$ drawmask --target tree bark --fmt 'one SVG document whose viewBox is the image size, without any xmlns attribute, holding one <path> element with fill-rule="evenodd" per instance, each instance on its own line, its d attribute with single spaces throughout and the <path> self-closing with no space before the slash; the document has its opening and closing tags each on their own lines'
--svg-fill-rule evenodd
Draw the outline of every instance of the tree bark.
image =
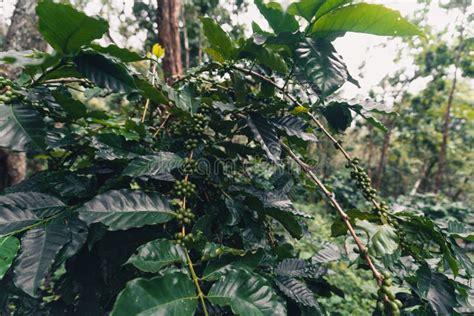
<svg viewBox="0 0 474 316">
<path fill-rule="evenodd" d="M 5 41 L 3 46 L 3 50 L 27 50 L 31 49 L 46 50 L 48 46 L 37 30 L 37 19 L 35 11 L 36 5 L 36 0 L 19 0 L 16 4 L 14 12 L 11 19 L 11 23 L 5 37 Z M 6 187 L 17 183 L 23 180 L 26 176 L 26 154 L 18 152 L 11 152 L 4 149 L 0 149 L 0 190 Z M 18 75 L 13 69 L 2 68 L 2 72 L 7 76 L 13 79 Z"/>
<path fill-rule="evenodd" d="M 183 33 L 183 42 L 185 53 L 185 69 L 188 70 L 190 69 L 190 54 L 189 39 L 187 30 L 187 26 L 185 10 L 185 6 L 183 4 L 182 9 L 182 13 Z"/>
<path fill-rule="evenodd" d="M 159 43 L 165 48 L 165 55 L 163 59 L 163 70 L 165 77 L 169 83 L 179 77 L 182 73 L 181 48 L 179 29 L 180 0 L 158 0 L 157 18 L 158 26 L 158 35 Z"/>
<path fill-rule="evenodd" d="M 385 166 L 386 158 L 388 151 L 390 143 L 391 137 L 392 127 L 390 126 L 387 131 L 384 137 L 382 148 L 378 165 L 374 179 L 374 187 L 378 190 L 380 190 L 382 182 L 382 178 Z"/>
</svg>

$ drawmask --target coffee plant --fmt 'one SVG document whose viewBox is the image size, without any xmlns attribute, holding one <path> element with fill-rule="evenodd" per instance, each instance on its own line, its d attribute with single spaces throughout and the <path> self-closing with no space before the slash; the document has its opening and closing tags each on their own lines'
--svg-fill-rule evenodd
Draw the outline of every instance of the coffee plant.
<svg viewBox="0 0 474 316">
<path fill-rule="evenodd" d="M 342 1 L 303 1 L 292 3 L 285 12 L 278 3 L 254 1 L 274 32 L 266 32 L 253 22 L 253 36 L 235 41 L 211 18 L 200 18 L 209 46 L 206 51 L 212 60 L 167 83 L 155 71 L 147 72 L 142 65 L 160 66 L 160 54 L 143 56 L 112 44 L 104 47 L 94 42 L 108 31 L 108 23 L 99 17 L 89 17 L 68 5 L 42 0 L 37 4 L 38 28 L 54 51 L 3 52 L 0 56 L 2 63 L 23 71 L 15 81 L 0 78 L 0 147 L 28 153 L 29 157 L 43 162 L 46 168 L 0 194 L 0 300 L 3 314 L 24 315 L 209 315 L 316 315 L 329 313 L 318 304 L 318 297 L 343 296 L 343 292 L 326 281 L 325 276 L 332 273 L 330 262 L 348 258 L 357 268 L 369 270 L 378 289 L 373 315 L 449 315 L 473 312 L 469 298 L 472 263 L 461 246 L 474 237 L 459 221 L 452 220 L 445 227 L 410 207 L 395 211 L 377 195 L 358 158 L 352 157 L 338 139 L 356 115 L 378 128 L 385 128 L 373 115 L 388 112 L 385 106 L 370 100 L 342 100 L 334 94 L 344 83 L 357 84 L 331 42 L 350 31 L 389 36 L 424 36 L 419 30 L 394 11 L 380 5 Z M 301 260 L 290 242 L 306 235 L 311 216 L 297 209 L 291 200 L 293 183 L 304 183 L 320 192 L 338 217 L 331 227 L 332 235 L 346 237 L 346 250 L 325 243 L 311 259 Z M 313 169 L 307 144 L 327 137 L 346 160 L 351 173 L 350 192 L 360 191 L 366 201 L 351 209 L 338 202 L 338 196 Z M 91 98 L 111 103 L 108 111 L 94 109 L 84 103 Z"/>
</svg>

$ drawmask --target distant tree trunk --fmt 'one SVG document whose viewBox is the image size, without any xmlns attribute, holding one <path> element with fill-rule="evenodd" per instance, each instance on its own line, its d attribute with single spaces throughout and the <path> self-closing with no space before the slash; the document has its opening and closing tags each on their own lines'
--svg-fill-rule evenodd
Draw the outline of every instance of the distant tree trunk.
<svg viewBox="0 0 474 316">
<path fill-rule="evenodd" d="M 171 82 L 182 74 L 181 47 L 179 30 L 180 0 L 158 0 L 157 23 L 158 21 L 158 36 L 160 44 L 165 48 L 165 55 L 163 59 L 163 71 L 168 82 Z"/>
<path fill-rule="evenodd" d="M 183 32 L 183 42 L 185 53 L 185 68 L 187 71 L 190 67 L 190 51 L 188 34 L 187 29 L 187 24 L 186 19 L 185 8 L 186 7 L 182 6 L 182 12 Z"/>
<path fill-rule="evenodd" d="M 368 138 L 369 136 L 369 141 L 367 153 L 368 154 L 367 159 L 367 173 L 370 178 L 371 178 L 372 170 L 371 171 L 372 166 L 373 150 L 373 126 L 369 125 L 368 129 L 369 131 L 369 133 Z"/>
<path fill-rule="evenodd" d="M 464 26 L 461 22 L 461 27 L 459 33 L 459 45 L 456 52 L 454 63 L 455 70 L 453 80 L 449 94 L 447 107 L 444 116 L 444 120 L 442 134 L 443 134 L 441 147 L 438 158 L 438 170 L 435 179 L 435 184 L 434 193 L 439 192 L 441 188 L 446 167 L 447 157 L 447 149 L 449 137 L 449 126 L 451 119 L 451 111 L 453 103 L 455 90 L 456 90 L 458 69 L 459 64 L 464 47 Z M 467 1 L 465 6 L 463 8 L 463 14 L 465 15 L 467 7 Z"/>
<path fill-rule="evenodd" d="M 380 190 L 382 182 L 382 179 L 386 161 L 386 158 L 390 144 L 392 128 L 393 127 L 389 126 L 384 138 L 380 155 L 380 157 L 376 172 L 374 176 L 374 188 Z"/>
<path fill-rule="evenodd" d="M 430 163 L 426 162 L 421 169 L 420 175 L 418 179 L 415 183 L 411 191 L 410 190 L 410 195 L 415 195 L 418 191 L 420 188 L 422 184 L 428 177 L 437 161 L 433 159 Z"/>
<path fill-rule="evenodd" d="M 43 40 L 40 34 L 37 30 L 37 18 L 35 12 L 36 4 L 37 0 L 18 0 L 12 17 L 10 26 L 5 37 L 3 50 L 26 50 L 30 49 L 47 50 L 47 44 Z M 23 180 L 26 176 L 26 157 L 25 153 L 11 152 L 0 148 L 0 190 L 6 187 L 17 183 Z M 11 69 L 2 68 L 2 71 L 7 77 L 14 78 L 17 74 Z"/>
</svg>

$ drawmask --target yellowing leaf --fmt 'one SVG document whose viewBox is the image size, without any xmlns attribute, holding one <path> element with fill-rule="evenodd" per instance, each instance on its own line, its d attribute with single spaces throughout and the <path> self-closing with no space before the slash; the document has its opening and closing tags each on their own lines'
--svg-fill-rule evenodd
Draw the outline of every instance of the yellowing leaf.
<svg viewBox="0 0 474 316">
<path fill-rule="evenodd" d="M 211 56 L 212 59 L 218 62 L 223 63 L 225 62 L 225 60 L 221 54 L 219 52 L 212 48 L 206 48 L 205 50 L 208 55 Z"/>
<path fill-rule="evenodd" d="M 152 50 L 153 55 L 158 58 L 162 58 L 165 54 L 165 50 L 161 45 L 157 43 L 158 44 L 154 44 Z"/>
</svg>

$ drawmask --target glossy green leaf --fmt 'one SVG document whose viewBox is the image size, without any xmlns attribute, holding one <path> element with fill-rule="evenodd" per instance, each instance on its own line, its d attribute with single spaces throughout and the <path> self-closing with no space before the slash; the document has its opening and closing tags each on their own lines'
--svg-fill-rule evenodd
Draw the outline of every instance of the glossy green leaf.
<svg viewBox="0 0 474 316">
<path fill-rule="evenodd" d="M 24 104 L 17 104 L 5 105 L 0 105 L 0 147 L 4 147 L 16 151 L 42 150 L 46 147 L 45 140 L 46 134 L 44 122 L 38 112 L 34 109 Z"/>
<path fill-rule="evenodd" d="M 64 209 L 64 204 L 56 198 L 45 194 L 34 192 L 21 192 L 17 193 L 12 193 L 0 196 L 0 235 L 4 235 L 27 227 L 35 223 L 42 218 L 55 214 Z"/>
<path fill-rule="evenodd" d="M 276 2 L 272 2 L 264 3 L 263 0 L 254 0 L 255 3 L 260 12 L 265 18 L 269 24 L 276 33 L 289 32 L 293 32 L 298 31 L 299 25 L 294 16 L 284 11 L 280 3 Z"/>
<path fill-rule="evenodd" d="M 201 21 L 203 26 L 204 33 L 210 44 L 211 48 L 218 52 L 224 59 L 228 60 L 233 58 L 234 52 L 234 45 L 230 37 L 212 18 L 206 17 L 201 17 Z"/>
<path fill-rule="evenodd" d="M 326 0 L 318 9 L 314 16 L 316 20 L 317 19 L 320 19 L 319 18 L 332 10 L 333 10 L 347 3 L 349 3 L 353 1 L 351 0 Z"/>
<path fill-rule="evenodd" d="M 163 276 L 156 277 L 149 280 L 140 278 L 128 282 L 126 287 L 118 296 L 110 316 L 152 315 L 181 316 L 191 316 L 195 313 L 198 302 L 198 298 L 195 292 L 195 287 L 190 277 L 185 274 L 176 272 L 174 273 L 168 273 Z"/>
<path fill-rule="evenodd" d="M 361 3 L 336 9 L 320 17 L 313 25 L 311 29 L 312 34 L 319 37 L 324 37 L 331 33 L 338 32 L 354 32 L 367 33 L 376 35 L 395 36 L 405 36 L 424 35 L 417 27 L 401 17 L 399 12 L 380 5 Z"/>
<path fill-rule="evenodd" d="M 175 263 L 185 263 L 186 261 L 185 250 L 174 242 L 166 239 L 159 239 L 147 243 L 141 246 L 137 249 L 137 253 L 133 255 L 128 259 L 127 263 L 131 264 L 141 271 L 154 273 L 159 272 L 162 268 Z"/>
<path fill-rule="evenodd" d="M 230 306 L 234 314 L 250 316 L 261 316 L 286 315 L 286 308 L 284 304 L 266 280 L 260 276 L 253 274 L 244 270 L 234 270 L 222 277 L 211 288 L 207 296 L 208 300 L 213 304 L 221 306 Z"/>
<path fill-rule="evenodd" d="M 299 0 L 301 1 L 291 3 L 288 7 L 287 12 L 290 14 L 304 17 L 307 21 L 311 21 L 313 17 L 320 7 L 326 2 L 328 1 L 324 0 Z"/>
<path fill-rule="evenodd" d="M 5 237 L 0 237 L 0 281 L 6 273 L 10 267 L 12 263 L 14 258 L 19 250 L 20 244 L 18 239 L 12 236 Z"/>
<path fill-rule="evenodd" d="M 87 109 L 85 105 L 81 102 L 77 100 L 70 96 L 64 94 L 56 90 L 53 93 L 54 99 L 55 97 L 56 102 L 62 106 L 66 113 L 66 114 L 70 119 L 75 120 L 85 117 L 87 113 Z"/>
<path fill-rule="evenodd" d="M 141 156 L 134 159 L 129 164 L 125 169 L 122 174 L 133 177 L 150 176 L 157 176 L 158 174 L 167 173 L 181 166 L 182 162 L 181 158 L 175 154 L 170 152 L 159 152 L 152 155 Z"/>
<path fill-rule="evenodd" d="M 129 92 L 135 89 L 135 82 L 133 78 L 125 67 L 119 63 L 115 62 L 115 61 L 100 54 L 87 52 L 89 53 L 84 53 L 74 58 L 74 62 L 77 68 L 77 70 L 99 87 L 107 88 L 113 91 L 122 92 Z"/>
<path fill-rule="evenodd" d="M 370 240 L 369 251 L 374 254 L 378 256 L 390 255 L 395 252 L 398 248 L 399 239 L 393 227 L 387 224 L 381 225 L 377 225 L 369 222 L 365 220 L 361 221 L 357 221 L 357 227 L 367 232 L 370 236 Z"/>
<path fill-rule="evenodd" d="M 88 224 L 100 222 L 108 226 L 109 230 L 122 230 L 134 227 L 141 227 L 147 225 L 152 225 L 166 222 L 174 218 L 175 214 L 172 210 L 166 198 L 160 194 L 153 192 L 147 192 L 136 190 L 131 190 L 124 189 L 120 190 L 114 190 L 98 195 L 78 209 L 80 219 Z"/>
<path fill-rule="evenodd" d="M 54 220 L 41 227 L 33 228 L 25 233 L 21 240 L 21 250 L 19 256 L 15 261 L 14 272 L 14 282 L 16 286 L 31 296 L 36 296 L 38 287 L 41 285 L 44 279 L 51 268 L 56 256 L 66 243 L 68 243 L 70 237 L 68 227 L 64 221 L 60 220 Z"/>
<path fill-rule="evenodd" d="M 77 51 L 81 46 L 90 44 L 95 39 L 101 38 L 108 30 L 108 24 L 104 19 L 97 17 L 89 17 L 83 13 L 74 9 L 71 5 L 54 3 L 52 0 L 40 0 L 36 8 L 36 12 L 39 19 L 39 30 L 48 43 L 55 49 L 67 53 Z"/>
<path fill-rule="evenodd" d="M 247 118 L 247 122 L 249 126 L 253 133 L 255 140 L 260 144 L 270 160 L 274 162 L 278 162 L 280 158 L 281 152 L 281 146 L 279 142 L 278 136 L 276 132 L 274 127 L 269 123 L 265 117 L 258 113 L 250 113 Z"/>
</svg>

